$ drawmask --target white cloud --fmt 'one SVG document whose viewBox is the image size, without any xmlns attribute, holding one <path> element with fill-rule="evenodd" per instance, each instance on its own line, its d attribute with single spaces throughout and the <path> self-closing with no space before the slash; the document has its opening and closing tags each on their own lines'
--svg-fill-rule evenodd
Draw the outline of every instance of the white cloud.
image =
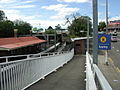
<svg viewBox="0 0 120 90">
<path fill-rule="evenodd" d="M 59 11 L 60 9 L 68 7 L 66 6 L 68 5 L 58 4 L 56 5 L 44 6 L 41 7 L 48 10 L 50 10 Z"/>
<path fill-rule="evenodd" d="M 38 20 L 33 19 L 35 20 L 30 20 L 27 22 L 31 23 L 34 27 L 38 27 L 47 28 L 50 26 L 54 27 L 53 28 L 58 24 L 62 25 L 63 24 L 66 22 L 63 20 L 53 20 L 51 23 L 51 20 L 42 20 L 36 19 Z"/>
<path fill-rule="evenodd" d="M 34 5 L 20 5 L 11 7 L 12 8 L 31 8 L 36 6 Z"/>
<path fill-rule="evenodd" d="M 36 0 L 27 0 L 29 1 L 24 1 L 20 3 L 22 4 L 28 4 L 34 2 Z"/>
<path fill-rule="evenodd" d="M 92 0 L 57 0 L 57 1 L 61 2 L 65 2 L 72 3 L 70 2 L 82 3 L 90 2 Z"/>
<path fill-rule="evenodd" d="M 52 10 L 57 12 L 57 14 L 53 16 L 51 16 L 51 19 L 61 19 L 65 18 L 65 16 L 72 14 L 75 12 L 79 11 L 79 8 L 72 8 L 67 6 L 69 5 L 58 4 L 57 5 L 43 6 L 42 8 L 46 9 L 47 10 Z"/>
<path fill-rule="evenodd" d="M 109 21 L 120 20 L 120 15 L 118 16 L 116 16 L 109 19 Z"/>
<path fill-rule="evenodd" d="M 18 1 L 16 0 L 0 0 L 0 3 L 12 3 Z"/>
<path fill-rule="evenodd" d="M 8 18 L 8 19 L 13 21 L 17 19 L 21 19 L 25 21 L 33 20 L 34 19 L 42 17 L 40 16 L 42 15 L 37 15 L 27 16 L 23 15 L 19 10 L 13 10 L 15 9 L 11 10 L 4 10 L 6 14 L 6 15 Z"/>
<path fill-rule="evenodd" d="M 4 11 L 8 19 L 12 20 L 19 19 L 21 18 L 21 14 L 20 11 L 12 9 L 13 10 L 8 10 L 4 9 L 3 11 Z"/>
</svg>

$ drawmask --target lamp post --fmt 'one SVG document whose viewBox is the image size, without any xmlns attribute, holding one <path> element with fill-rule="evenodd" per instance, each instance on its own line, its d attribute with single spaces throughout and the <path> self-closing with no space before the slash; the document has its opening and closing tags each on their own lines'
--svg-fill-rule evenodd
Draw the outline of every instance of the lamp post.
<svg viewBox="0 0 120 90">
<path fill-rule="evenodd" d="M 87 33 L 87 52 L 89 52 L 89 18 L 87 18 L 87 31 L 82 30 L 79 32 L 84 33 L 84 32 Z"/>
</svg>

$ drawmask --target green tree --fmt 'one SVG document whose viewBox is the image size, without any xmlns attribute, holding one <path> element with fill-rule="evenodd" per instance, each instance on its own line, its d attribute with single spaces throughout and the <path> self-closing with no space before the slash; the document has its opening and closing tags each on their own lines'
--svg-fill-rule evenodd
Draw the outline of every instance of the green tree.
<svg viewBox="0 0 120 90">
<path fill-rule="evenodd" d="M 55 25 L 55 30 L 61 30 L 61 27 L 59 23 L 56 27 Z"/>
<path fill-rule="evenodd" d="M 99 31 L 103 31 L 106 26 L 106 23 L 104 22 L 99 22 L 98 29 Z"/>
<path fill-rule="evenodd" d="M 90 17 L 86 16 L 81 16 L 77 18 L 74 18 L 74 19 L 71 24 L 68 28 L 69 31 L 71 36 L 76 37 L 82 37 L 86 36 L 87 32 L 87 26 L 89 21 L 89 31 L 91 36 L 92 34 L 92 24 L 90 20 L 91 20 Z"/>
<path fill-rule="evenodd" d="M 13 32 L 14 28 L 14 25 L 12 21 L 8 20 L 4 21 L 0 21 L 0 37 L 13 37 L 14 33 L 14 30 Z"/>
<path fill-rule="evenodd" d="M 48 29 L 45 30 L 45 33 L 48 34 L 56 34 L 56 31 L 51 27 L 53 26 L 49 26 Z"/>
<path fill-rule="evenodd" d="M 2 21 L 7 20 L 7 16 L 6 18 L 4 11 L 0 10 L 0 21 Z"/>
<path fill-rule="evenodd" d="M 43 30 L 43 28 L 39 28 L 35 27 L 32 29 L 35 33 L 42 32 Z"/>
<path fill-rule="evenodd" d="M 32 29 L 32 26 L 28 23 L 21 20 L 15 20 L 14 23 L 14 28 L 17 29 L 18 29 L 18 35 L 25 35 L 30 34 L 30 30 Z"/>
<path fill-rule="evenodd" d="M 47 30 L 53 30 L 53 27 L 51 26 L 49 26 Z"/>
<path fill-rule="evenodd" d="M 33 30 L 33 32 L 37 33 L 38 31 L 37 27 L 35 27 L 31 30 Z"/>
</svg>

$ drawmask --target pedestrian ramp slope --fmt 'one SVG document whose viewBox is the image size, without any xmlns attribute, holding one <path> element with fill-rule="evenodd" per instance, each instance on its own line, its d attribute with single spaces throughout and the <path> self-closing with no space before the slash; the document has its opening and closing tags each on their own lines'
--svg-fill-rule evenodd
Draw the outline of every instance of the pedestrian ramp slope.
<svg viewBox="0 0 120 90">
<path fill-rule="evenodd" d="M 4 58 L 6 61 L 7 62 L 0 63 L 0 90 L 24 90 L 28 88 L 36 87 L 37 87 L 36 84 L 38 85 L 38 90 L 41 90 L 39 89 L 43 88 L 43 90 L 47 90 L 47 88 L 49 88 L 48 90 L 56 90 L 60 88 L 60 90 L 77 90 L 77 88 L 80 88 L 84 86 L 85 85 L 81 85 L 84 83 L 83 75 L 84 69 L 83 71 L 84 66 L 84 62 L 83 57 L 77 56 L 76 55 L 73 59 L 74 53 L 74 49 L 73 49 L 69 51 L 60 52 L 48 53 L 42 53 L 29 55 L 11 56 L 0 57 L 0 58 Z M 18 57 L 26 57 L 26 58 L 19 60 L 8 61 L 11 60 L 8 58 L 15 58 Z M 39 84 L 38 84 L 39 82 L 38 83 L 39 79 L 41 83 Z M 56 71 L 57 70 L 59 70 L 55 73 L 52 73 Z M 31 90 L 37 90 L 36 88 L 34 89 Z M 61 88 L 65 88 L 66 89 L 61 89 Z M 63 67 L 64 68 L 62 68 L 59 67 Z M 45 80 L 40 80 L 43 79 Z M 84 90 L 83 88 L 82 90 Z M 31 86 L 32 85 L 34 86 Z"/>
<path fill-rule="evenodd" d="M 83 56 L 77 55 L 79 56 L 74 56 L 73 59 L 66 64 L 61 68 L 57 69 L 57 71 L 52 73 L 45 77 L 45 79 L 43 79 L 38 82 L 34 84 L 25 90 L 85 90 L 85 80 L 84 82 L 85 76 L 85 65 L 84 67 L 85 63 L 85 56 Z"/>
</svg>

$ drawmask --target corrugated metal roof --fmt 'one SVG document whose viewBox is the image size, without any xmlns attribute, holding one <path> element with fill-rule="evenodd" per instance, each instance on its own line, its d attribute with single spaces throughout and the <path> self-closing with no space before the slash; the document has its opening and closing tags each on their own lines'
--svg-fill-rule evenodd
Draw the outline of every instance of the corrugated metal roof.
<svg viewBox="0 0 120 90">
<path fill-rule="evenodd" d="M 40 43 L 46 42 L 46 40 L 42 40 L 36 37 L 16 37 L 12 38 L 0 38 L 0 50 L 3 50 L 1 49 L 5 50 L 8 49 L 6 50 L 13 49 L 23 47 L 32 45 Z"/>
</svg>

